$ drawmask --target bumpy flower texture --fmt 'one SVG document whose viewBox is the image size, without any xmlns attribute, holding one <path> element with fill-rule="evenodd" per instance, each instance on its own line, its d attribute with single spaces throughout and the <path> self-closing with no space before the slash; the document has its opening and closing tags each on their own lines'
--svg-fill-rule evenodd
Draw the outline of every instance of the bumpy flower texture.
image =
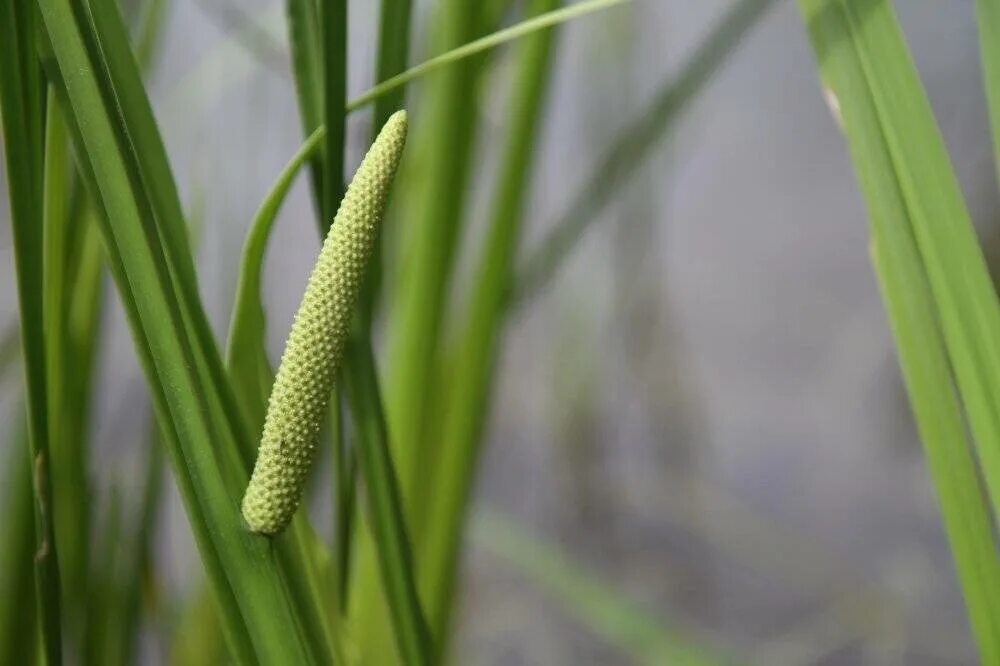
<svg viewBox="0 0 1000 666">
<path fill-rule="evenodd" d="M 294 320 L 272 389 L 256 463 L 242 503 L 242 513 L 252 532 L 276 535 L 287 526 L 299 504 L 304 484 L 315 455 L 320 425 L 329 401 L 351 323 L 354 307 L 406 138 L 407 120 L 404 110 L 390 117 L 366 155 L 347 190 L 308 282 L 303 298 Z"/>
</svg>

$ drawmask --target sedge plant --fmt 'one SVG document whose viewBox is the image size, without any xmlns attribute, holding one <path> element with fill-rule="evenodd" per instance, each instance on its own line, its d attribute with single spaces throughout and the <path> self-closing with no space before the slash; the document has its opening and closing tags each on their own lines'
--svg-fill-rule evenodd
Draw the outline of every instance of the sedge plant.
<svg viewBox="0 0 1000 666">
<path fill-rule="evenodd" d="M 225 356 L 208 323 L 185 212 L 144 82 L 166 3 L 148 0 L 130 26 L 114 0 L 0 0 L 0 96 L 20 317 L 19 348 L 26 419 L 6 471 L 3 528 L 9 547 L 0 561 L 0 661 L 57 663 L 79 653 L 87 664 L 134 661 L 142 626 L 157 617 L 154 535 L 163 463 L 168 461 L 203 564 L 204 578 L 170 630 L 178 638 L 169 650 L 178 664 L 227 658 L 241 664 L 443 663 L 449 659 L 465 537 L 506 326 L 559 268 L 581 237 L 773 1 L 740 0 L 620 136 L 542 242 L 522 253 L 521 240 L 561 24 L 630 0 L 437 1 L 431 9 L 429 40 L 415 34 L 417 2 L 381 0 L 372 88 L 348 99 L 348 1 L 286 0 L 288 46 L 304 143 L 278 178 L 253 219 L 242 260 Z M 1000 503 L 1000 306 L 940 136 L 889 0 L 798 0 L 827 95 L 836 105 L 870 216 L 872 256 L 982 662 L 1000 663 L 1000 577 L 994 519 Z M 94 482 L 85 474 L 105 272 L 124 310 L 157 423 L 147 461 L 139 510 L 127 513 L 118 491 L 103 516 L 93 515 Z M 570 558 L 493 512 L 476 519 L 475 539 L 544 587 L 593 633 L 640 662 L 718 663 L 717 651 L 703 649 L 588 577 Z M 266 354 L 262 264 L 279 209 L 300 170 L 307 170 L 322 246 L 275 375 Z M 501 155 L 481 243 L 475 246 L 468 290 L 454 300 L 472 215 L 466 200 L 481 153 L 480 96 L 495 74 L 496 47 L 516 41 Z M 306 477 L 324 443 L 329 445 L 334 471 L 334 537 L 328 543 L 306 516 Z M 995 0 L 977 0 L 984 79 L 994 136 L 1000 122 Z M 372 104 L 377 135 L 350 185 L 345 187 L 347 116 Z M 430 52 L 411 64 L 411 43 Z M 121 553 L 119 540 L 138 544 L 134 553 Z M 37 611 L 22 614 L 11 597 Z"/>
</svg>

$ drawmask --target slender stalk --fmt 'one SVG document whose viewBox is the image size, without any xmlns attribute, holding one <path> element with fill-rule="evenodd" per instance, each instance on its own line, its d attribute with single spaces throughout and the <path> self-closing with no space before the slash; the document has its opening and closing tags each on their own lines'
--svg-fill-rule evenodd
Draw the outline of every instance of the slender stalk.
<svg viewBox="0 0 1000 666">
<path fill-rule="evenodd" d="M 439 458 L 429 485 L 434 488 L 427 524 L 426 550 L 422 554 L 422 579 L 435 636 L 440 643 L 448 636 L 457 570 L 460 539 L 470 492 L 475 476 L 499 343 L 504 323 L 504 294 L 511 279 L 542 115 L 551 67 L 554 32 L 550 31 L 525 40 L 519 48 L 510 106 L 508 138 L 495 191 L 490 226 L 486 236 L 448 380 L 444 386 L 448 398 L 439 414 L 443 429 Z M 558 6 L 559 0 L 535 0 L 528 5 L 529 12 L 540 13 Z"/>
<path fill-rule="evenodd" d="M 550 12 L 474 40 L 441 54 L 384 81 L 349 102 L 347 106 L 349 111 L 355 110 L 408 83 L 433 71 L 508 42 L 518 39 L 536 31 L 544 29 L 628 2 L 633 0 L 587 0 L 573 4 L 563 9 Z"/>
<path fill-rule="evenodd" d="M 323 206 L 321 215 L 318 219 L 321 239 L 326 237 L 344 193 L 344 175 L 348 36 L 347 31 L 348 9 L 347 0 L 320 0 L 320 18 L 323 35 L 324 87 L 324 123 L 326 129 L 323 176 Z M 339 608 L 346 608 L 346 581 L 349 564 L 350 540 L 350 520 L 353 488 L 348 479 L 349 459 L 353 454 L 345 445 L 341 423 L 343 419 L 340 389 L 334 386 L 328 410 L 328 434 L 336 475 L 335 533 L 338 538 L 334 545 L 336 586 Z M 376 131 L 385 124 L 376 125 Z"/>
<path fill-rule="evenodd" d="M 45 660 L 52 666 L 61 664 L 61 595 L 52 500 L 46 379 L 43 263 L 44 245 L 42 210 L 43 206 L 44 132 L 43 125 L 45 102 L 36 51 L 36 12 L 29 0 L 0 0 L 0 40 L 4 45 L 4 57 L 0 59 L 0 102 L 12 227 L 16 277 L 20 316 L 21 339 L 35 510 L 35 572 L 36 596 Z"/>
<path fill-rule="evenodd" d="M 320 18 L 323 38 L 322 45 L 324 68 L 324 124 L 326 128 L 324 169 L 323 174 L 323 205 L 320 220 L 321 235 L 325 237 L 335 213 L 335 208 L 344 196 L 344 166 L 345 118 L 347 63 L 347 0 L 320 0 Z"/>
<path fill-rule="evenodd" d="M 277 215 L 302 165 L 321 152 L 326 129 L 320 125 L 308 138 L 283 169 L 255 213 L 243 248 L 234 307 L 230 322 L 226 358 L 230 378 L 251 432 L 258 433 L 262 429 L 267 400 L 273 380 L 273 371 L 267 357 L 264 343 L 266 320 L 261 296 L 264 256 Z"/>
<path fill-rule="evenodd" d="M 419 601 L 409 540 L 407 536 L 397 479 L 392 463 L 387 431 L 378 387 L 374 356 L 367 335 L 353 336 L 347 352 L 353 362 L 347 365 L 344 372 L 353 419 L 355 442 L 370 508 L 371 519 L 381 570 L 383 583 L 393 622 L 398 649 L 404 664 L 422 666 L 436 663 L 430 635 Z"/>
<path fill-rule="evenodd" d="M 375 81 L 385 82 L 404 71 L 409 53 L 412 0 L 382 0 L 379 29 L 378 54 Z M 403 86 L 398 86 L 376 97 L 373 121 L 373 127 L 377 131 L 394 111 L 402 107 L 405 95 Z"/>
<path fill-rule="evenodd" d="M 436 168 L 420 175 L 403 193 L 407 198 L 400 203 L 412 211 L 412 220 L 401 232 L 400 244 L 406 249 L 396 282 L 388 347 L 390 373 L 385 390 L 390 433 L 409 519 L 417 535 L 421 533 L 417 516 L 420 503 L 414 494 L 418 476 L 417 456 L 429 453 L 420 449 L 426 423 L 428 392 L 438 360 L 439 337 L 459 236 L 477 123 L 475 97 L 481 70 L 479 61 L 465 61 L 443 72 L 431 82 L 425 111 L 415 129 L 411 154 L 414 163 L 433 162 Z M 475 34 L 480 23 L 479 5 L 461 0 L 446 0 L 439 6 L 438 40 L 446 46 L 463 43 Z"/>
<path fill-rule="evenodd" d="M 987 99 L 994 157 L 994 166 L 1000 178 L 1000 125 L 1000 0 L 975 0 L 976 22 L 979 37 L 980 55 L 984 91 Z"/>
<path fill-rule="evenodd" d="M 286 8 L 292 64 L 303 136 L 309 136 L 323 121 L 324 88 L 323 67 L 323 54 L 321 44 L 321 31 L 316 0 L 286 0 Z M 323 154 L 317 154 L 310 163 L 312 193 L 317 216 L 322 228 L 323 210 Z"/>
<path fill-rule="evenodd" d="M 229 642 L 239 662 L 296 660 L 303 663 L 326 662 L 325 649 L 303 638 L 297 621 L 300 611 L 289 598 L 267 542 L 249 535 L 240 521 L 236 499 L 225 476 L 239 471 L 228 464 L 222 469 L 215 448 L 224 441 L 217 428 L 225 420 L 205 386 L 199 357 L 210 352 L 202 347 L 197 357 L 191 346 L 203 344 L 192 339 L 190 312 L 182 314 L 181 309 L 194 307 L 193 302 L 179 299 L 175 278 L 183 277 L 183 259 L 177 258 L 171 268 L 163 254 L 163 236 L 173 233 L 167 222 L 151 214 L 151 204 L 141 187 L 142 177 L 132 161 L 138 155 L 123 153 L 121 137 L 125 132 L 121 119 L 106 106 L 101 89 L 116 90 L 114 83 L 99 83 L 105 64 L 92 61 L 93 40 L 85 19 L 80 19 L 64 0 L 38 0 L 51 51 L 44 54 L 46 66 L 63 97 L 82 170 L 100 208 L 107 256 L 127 313 L 177 479 L 205 565 L 212 580 Z M 117 63 L 124 66 L 133 61 L 125 58 Z"/>
<path fill-rule="evenodd" d="M 904 376 L 972 626 L 983 663 L 1000 663 L 1000 576 L 995 531 L 984 496 L 979 470 L 995 507 L 998 495 L 996 387 L 989 385 L 1000 327 L 1000 309 L 942 140 L 890 2 L 876 0 L 862 4 L 816 0 L 798 0 L 826 87 L 838 104 L 852 158 L 869 213 L 873 259 L 895 339 Z M 978 472 L 970 450 L 969 430 L 982 463 Z"/>
<path fill-rule="evenodd" d="M 26 422 L 23 417 L 23 407 L 19 407 L 16 426 L 10 434 L 7 454 L 4 458 L 1 531 L 4 546 L 0 554 L 0 664 L 36 664 L 38 620 L 36 613 L 25 610 L 35 608 L 35 579 L 32 560 L 34 553 L 34 526 L 33 495 Z"/>
</svg>

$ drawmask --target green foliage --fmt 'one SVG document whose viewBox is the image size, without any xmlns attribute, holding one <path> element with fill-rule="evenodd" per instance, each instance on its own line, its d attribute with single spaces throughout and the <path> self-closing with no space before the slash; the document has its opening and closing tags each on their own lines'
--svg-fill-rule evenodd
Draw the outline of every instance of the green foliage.
<svg viewBox="0 0 1000 666">
<path fill-rule="evenodd" d="M 0 0 L 0 97 L 21 327 L 0 339 L 0 370 L 23 360 L 26 427 L 7 457 L 0 566 L 0 663 L 60 662 L 63 651 L 87 663 L 130 663 L 145 619 L 161 610 L 153 556 L 165 461 L 169 460 L 207 576 L 179 614 L 171 663 L 378 663 L 433 664 L 447 661 L 466 527 L 507 319 L 553 276 L 586 232 L 773 4 L 773 0 L 738 0 L 681 67 L 623 130 L 542 243 L 519 256 L 552 68 L 556 26 L 630 0 L 438 1 L 431 10 L 429 40 L 417 38 L 411 0 L 382 0 L 372 88 L 348 101 L 348 0 L 286 0 L 289 51 L 304 143 L 278 176 L 251 223 L 243 254 L 224 361 L 209 324 L 178 189 L 142 78 L 153 57 L 167 2 L 146 0 L 129 29 L 115 0 Z M 829 98 L 835 100 L 871 219 L 872 256 L 982 662 L 1000 663 L 1000 573 L 993 518 L 1000 501 L 1000 306 L 929 106 L 888 0 L 799 0 Z M 518 570 L 589 631 L 637 662 L 711 664 L 724 659 L 603 583 L 562 550 L 489 511 L 474 520 L 474 542 Z M 105 265 L 114 279 L 153 403 L 157 426 L 135 510 L 116 485 L 104 515 L 95 512 L 88 437 Z M 317 225 L 325 239 L 275 378 L 264 347 L 268 319 L 261 296 L 265 253 L 281 206 L 303 165 L 309 165 Z M 480 160 L 480 100 L 494 80 L 486 52 L 516 39 L 499 162 L 482 235 L 458 309 L 451 301 L 464 240 L 472 221 L 466 198 Z M 323 544 L 298 506 L 324 418 L 328 418 L 335 476 L 333 549 Z M 976 0 L 984 81 L 997 157 L 1000 161 L 1000 2 Z M 385 126 L 344 195 L 346 117 L 371 103 L 374 128 Z M 389 215 L 399 217 L 382 253 L 378 232 L 406 133 L 405 105 L 413 107 L 413 137 Z M 382 328 L 385 309 L 385 382 L 380 381 L 374 334 Z M 408 68 L 410 44 L 426 42 L 435 55 Z M 354 505 L 364 508 L 361 528 L 354 530 Z M 342 420 L 338 384 L 343 384 L 347 410 Z"/>
<path fill-rule="evenodd" d="M 516 76 L 512 85 L 512 109 L 500 174 L 495 187 L 490 226 L 482 248 L 468 308 L 449 368 L 448 381 L 441 387 L 447 394 L 446 406 L 438 416 L 441 427 L 438 464 L 431 471 L 432 493 L 424 555 L 424 572 L 435 633 L 441 641 L 447 635 L 457 575 L 458 558 L 465 515 L 475 475 L 505 312 L 504 296 L 511 279 L 534 156 L 551 66 L 554 34 L 550 31 L 527 39 L 519 46 Z M 527 6 L 534 15 L 552 10 L 559 4 L 557 0 L 536 0 Z"/>
<path fill-rule="evenodd" d="M 51 484 L 51 459 L 49 442 L 45 317 L 46 291 L 44 273 L 43 200 L 45 90 L 36 59 L 36 14 L 33 6 L 25 0 L 3 0 L 0 4 L 0 37 L 6 51 L 0 63 L 0 103 L 13 238 L 25 384 L 25 398 L 28 415 L 28 439 L 35 511 L 35 584 L 44 656 L 49 664 L 61 664 L 61 597 Z"/>
<path fill-rule="evenodd" d="M 906 381 L 974 631 L 984 663 L 1000 661 L 1000 569 L 992 525 L 966 435 L 965 420 L 970 424 L 986 487 L 996 510 L 1000 505 L 1000 411 L 1000 374 L 1000 308 L 949 160 L 890 3 L 880 0 L 849 3 L 838 0 L 799 0 L 825 84 L 841 119 L 870 216 L 873 260 L 878 275 Z"/>
<path fill-rule="evenodd" d="M 26 664 L 34 661 L 37 648 L 37 615 L 29 610 L 36 604 L 34 575 L 32 574 L 35 536 L 32 485 L 26 423 L 22 417 L 14 421 L 19 425 L 7 440 L 12 444 L 4 460 L 5 475 L 3 485 L 1 535 L 4 547 L 0 556 L 0 664 Z"/>
<path fill-rule="evenodd" d="M 217 348 L 205 335 L 207 325 L 197 297 L 193 266 L 169 171 L 116 7 L 108 2 L 93 4 L 94 24 L 56 0 L 38 3 L 50 47 L 44 61 L 69 114 L 71 131 L 84 174 L 100 210 L 105 247 L 147 377 L 164 440 L 170 451 L 175 475 L 219 603 L 230 647 L 238 660 L 248 662 L 291 657 L 306 663 L 330 661 L 330 646 L 318 642 L 299 619 L 310 612 L 299 595 L 291 594 L 267 541 L 245 532 L 238 510 L 238 498 L 246 478 L 237 443 L 242 426 L 234 404 L 222 370 Z M 78 63 L 92 63 L 81 71 Z M 105 96 L 114 90 L 114 101 Z"/>
<path fill-rule="evenodd" d="M 233 386 L 252 433 L 260 432 L 268 398 L 273 380 L 273 371 L 267 358 L 265 346 L 266 318 L 261 295 L 264 255 L 277 214 L 302 165 L 321 149 L 325 130 L 319 127 L 309 138 L 287 164 L 256 212 L 244 245 L 235 302 L 229 329 L 229 338 L 227 350 L 227 365 Z"/>
</svg>

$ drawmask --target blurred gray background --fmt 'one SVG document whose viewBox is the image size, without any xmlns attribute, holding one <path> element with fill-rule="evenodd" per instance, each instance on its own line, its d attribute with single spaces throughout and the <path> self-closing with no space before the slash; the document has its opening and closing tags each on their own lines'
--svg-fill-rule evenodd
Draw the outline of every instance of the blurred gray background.
<svg viewBox="0 0 1000 666">
<path fill-rule="evenodd" d="M 592 575 L 679 634 L 758 663 L 874 663 L 965 664 L 975 659 L 934 499 L 895 364 L 891 340 L 868 258 L 866 217 L 842 140 L 820 93 L 812 54 L 793 1 L 779 0 L 661 142 L 638 176 L 620 193 L 552 284 L 514 318 L 506 339 L 466 562 L 457 664 L 629 663 L 538 580 L 489 546 L 487 516 L 499 513 L 561 547 Z M 150 90 L 187 207 L 200 224 L 199 267 L 205 301 L 222 340 L 244 235 L 256 206 L 301 139 L 287 57 L 280 1 L 178 0 L 173 4 Z M 678 70 L 731 1 L 637 0 L 630 5 L 562 27 L 523 248 L 530 248 L 570 202 L 618 132 Z M 908 0 L 898 10 L 975 219 L 991 244 L 997 227 L 997 191 L 981 87 L 972 1 Z M 138 488 L 149 416 L 141 377 L 118 304 L 106 316 L 95 437 L 95 476 Z M 317 247 L 307 186 L 301 178 L 279 220 L 268 258 L 266 286 L 272 358 L 277 358 Z M 493 91 L 482 98 L 483 140 L 471 204 L 477 222 L 488 201 L 497 148 L 506 128 L 505 51 L 496 61 Z M 199 568 L 181 505 L 172 493 L 158 553 L 176 594 L 189 590 Z M 352 2 L 350 92 L 359 93 L 371 85 L 377 3 Z M 0 326 L 16 318 L 7 206 L 0 208 Z M 368 135 L 369 114 L 359 111 L 348 124 L 354 169 Z M 237 39 L 232 8 L 261 22 Z M 417 2 L 418 35 L 424 34 L 427 2 Z M 3 414 L 10 413 L 15 386 L 4 386 Z M 315 507 L 322 524 L 329 524 L 328 509 Z"/>
</svg>

